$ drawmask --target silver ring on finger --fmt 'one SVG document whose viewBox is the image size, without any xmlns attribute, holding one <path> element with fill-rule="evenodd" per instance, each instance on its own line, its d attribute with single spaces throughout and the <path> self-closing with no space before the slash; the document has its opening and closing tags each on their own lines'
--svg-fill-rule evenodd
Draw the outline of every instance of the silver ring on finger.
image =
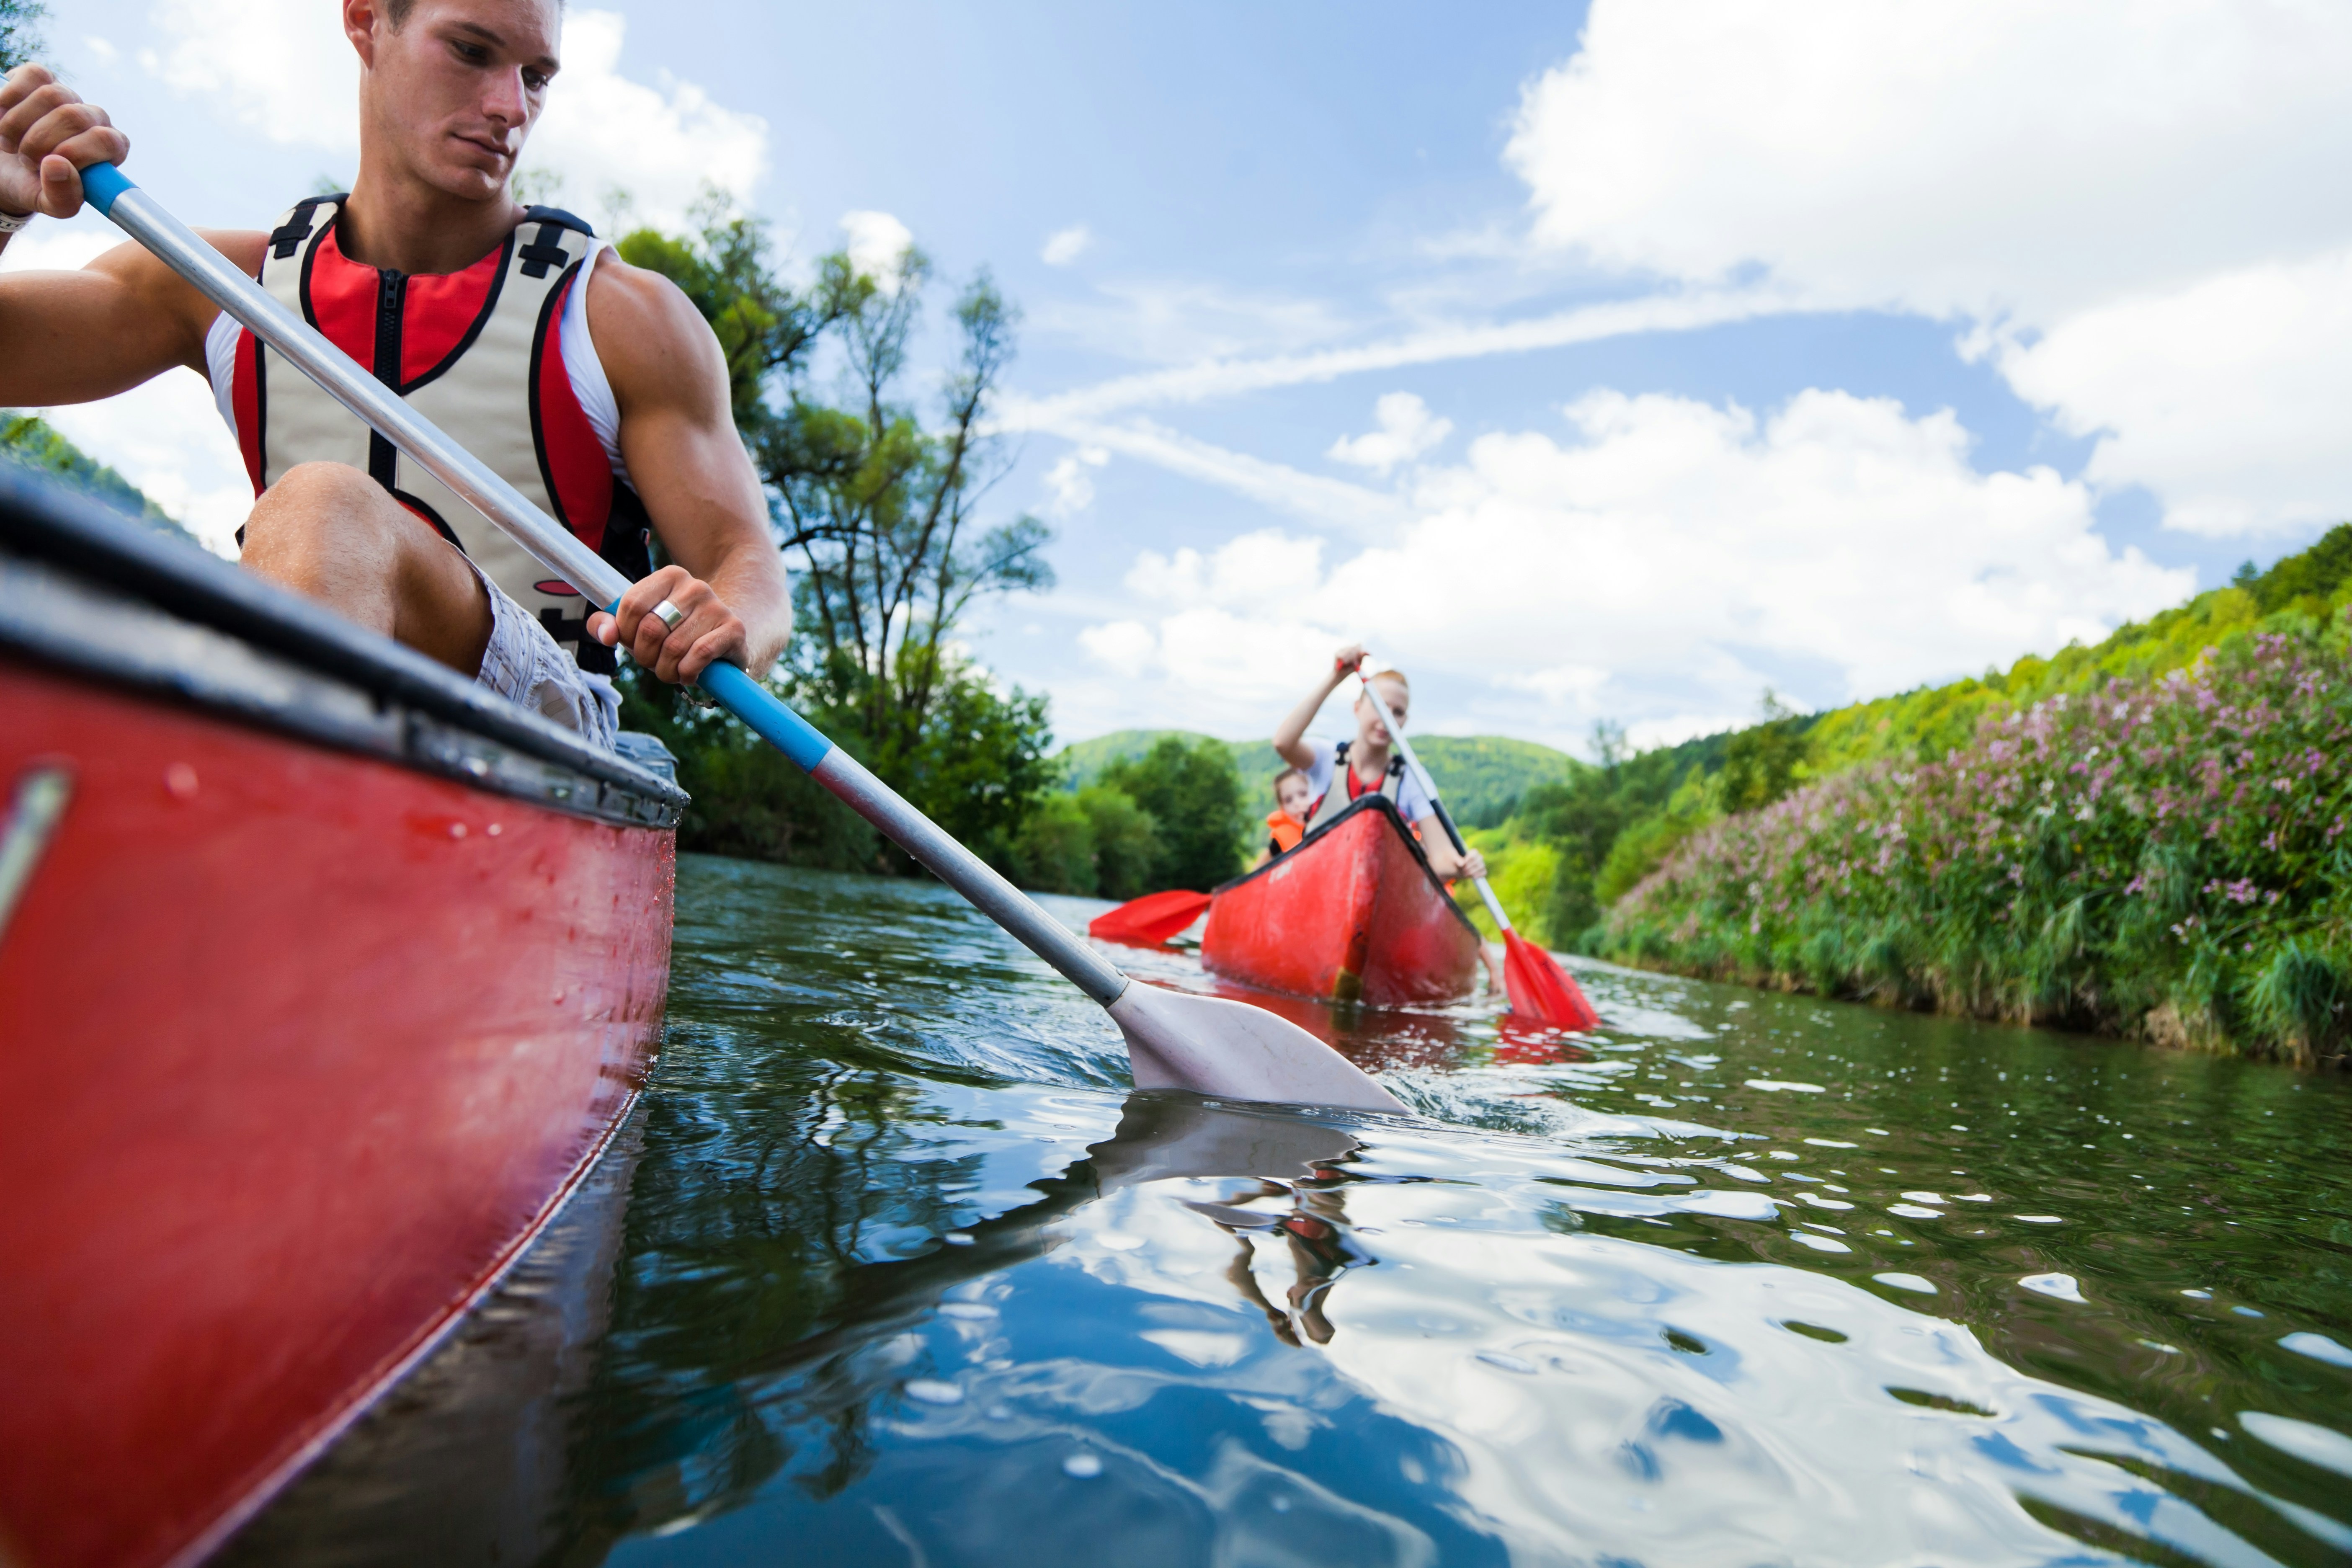
<svg viewBox="0 0 2352 1568">
<path fill-rule="evenodd" d="M 687 617 L 686 612 L 682 611 L 671 601 L 666 598 L 654 607 L 651 613 L 661 620 L 668 629 L 675 631 Z"/>
</svg>

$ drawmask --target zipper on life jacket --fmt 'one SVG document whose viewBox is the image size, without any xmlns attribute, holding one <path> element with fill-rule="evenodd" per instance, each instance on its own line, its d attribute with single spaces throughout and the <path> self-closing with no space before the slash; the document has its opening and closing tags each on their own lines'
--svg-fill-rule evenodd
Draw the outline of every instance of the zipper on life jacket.
<svg viewBox="0 0 2352 1568">
<path fill-rule="evenodd" d="M 402 378 L 402 330 L 404 309 L 405 275 L 398 269 L 380 270 L 373 370 L 376 378 L 398 395 Z M 389 493 L 395 491 L 397 451 L 380 432 L 370 431 L 369 474 Z"/>
</svg>

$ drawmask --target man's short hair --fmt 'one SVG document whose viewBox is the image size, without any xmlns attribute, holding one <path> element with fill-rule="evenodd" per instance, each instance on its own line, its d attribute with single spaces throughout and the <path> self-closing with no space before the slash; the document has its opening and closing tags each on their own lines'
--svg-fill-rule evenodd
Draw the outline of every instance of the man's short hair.
<svg viewBox="0 0 2352 1568">
<path fill-rule="evenodd" d="M 383 0 L 383 11 L 392 30 L 395 32 L 402 30 L 413 11 L 416 0 Z M 564 7 L 564 0 L 557 0 L 557 7 L 560 13 Z"/>
</svg>

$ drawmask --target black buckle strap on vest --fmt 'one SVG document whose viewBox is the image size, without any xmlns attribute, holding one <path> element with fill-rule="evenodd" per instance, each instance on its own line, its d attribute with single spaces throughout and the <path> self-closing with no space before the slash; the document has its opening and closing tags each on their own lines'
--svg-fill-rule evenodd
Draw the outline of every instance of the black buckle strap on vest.
<svg viewBox="0 0 2352 1568">
<path fill-rule="evenodd" d="M 544 278 L 551 267 L 565 267 L 571 258 L 558 242 L 562 230 L 569 228 L 593 238 L 593 227 L 566 210 L 547 206 L 535 205 L 527 210 L 524 224 L 536 222 L 541 226 L 533 242 L 520 248 L 517 254 L 524 264 L 521 269 L 523 276 L 534 279 Z"/>
<path fill-rule="evenodd" d="M 307 197 L 294 207 L 284 224 L 269 233 L 268 238 L 274 258 L 281 260 L 291 259 L 312 231 L 314 212 L 320 205 L 330 202 L 340 204 L 347 198 L 344 194 Z"/>
</svg>

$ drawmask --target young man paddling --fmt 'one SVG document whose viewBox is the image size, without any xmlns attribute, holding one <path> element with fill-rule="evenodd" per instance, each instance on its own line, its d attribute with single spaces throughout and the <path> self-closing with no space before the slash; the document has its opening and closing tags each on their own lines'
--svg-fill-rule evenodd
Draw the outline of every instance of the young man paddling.
<svg viewBox="0 0 2352 1568">
<path fill-rule="evenodd" d="M 258 498 L 242 533 L 245 566 L 415 648 L 602 745 L 611 745 L 617 709 L 612 648 L 620 646 L 665 681 L 688 682 L 721 657 L 760 672 L 779 656 L 790 628 L 789 593 L 758 480 L 732 423 L 725 360 L 709 326 L 667 279 L 625 266 L 570 214 L 516 202 L 509 181 L 558 68 L 559 0 L 342 0 L 342 23 L 362 63 L 360 173 L 350 195 L 298 202 L 270 230 L 208 231 L 205 238 L 635 582 L 614 617 L 595 609 L 136 244 L 118 247 L 79 273 L 27 272 L 0 277 L 0 405 L 39 406 L 104 398 L 179 366 L 206 375 L 244 456 Z M 69 217 L 81 206 L 80 168 L 126 157 L 129 140 L 41 67 L 26 65 L 0 87 L 0 244 L 37 214 Z M 650 570 L 648 528 L 676 564 Z"/>
<path fill-rule="evenodd" d="M 1403 818 L 1419 829 L 1425 821 L 1435 830 L 1433 805 L 1394 752 L 1383 717 L 1360 694 L 1353 705 L 1355 734 L 1347 742 L 1332 742 L 1306 734 L 1324 702 L 1345 682 L 1351 680 L 1366 656 L 1362 647 L 1351 644 L 1335 655 L 1331 674 L 1281 721 L 1273 738 L 1274 748 L 1286 763 L 1306 773 L 1312 800 L 1310 819 L 1343 809 L 1349 801 L 1371 793 L 1388 793 Z M 1419 835 L 1431 868 L 1442 879 L 1486 876 L 1484 858 L 1475 850 L 1459 855 L 1441 829 Z M 1410 689 L 1401 672 L 1390 671 L 1373 675 L 1372 683 L 1402 721 L 1409 718 Z"/>
</svg>

